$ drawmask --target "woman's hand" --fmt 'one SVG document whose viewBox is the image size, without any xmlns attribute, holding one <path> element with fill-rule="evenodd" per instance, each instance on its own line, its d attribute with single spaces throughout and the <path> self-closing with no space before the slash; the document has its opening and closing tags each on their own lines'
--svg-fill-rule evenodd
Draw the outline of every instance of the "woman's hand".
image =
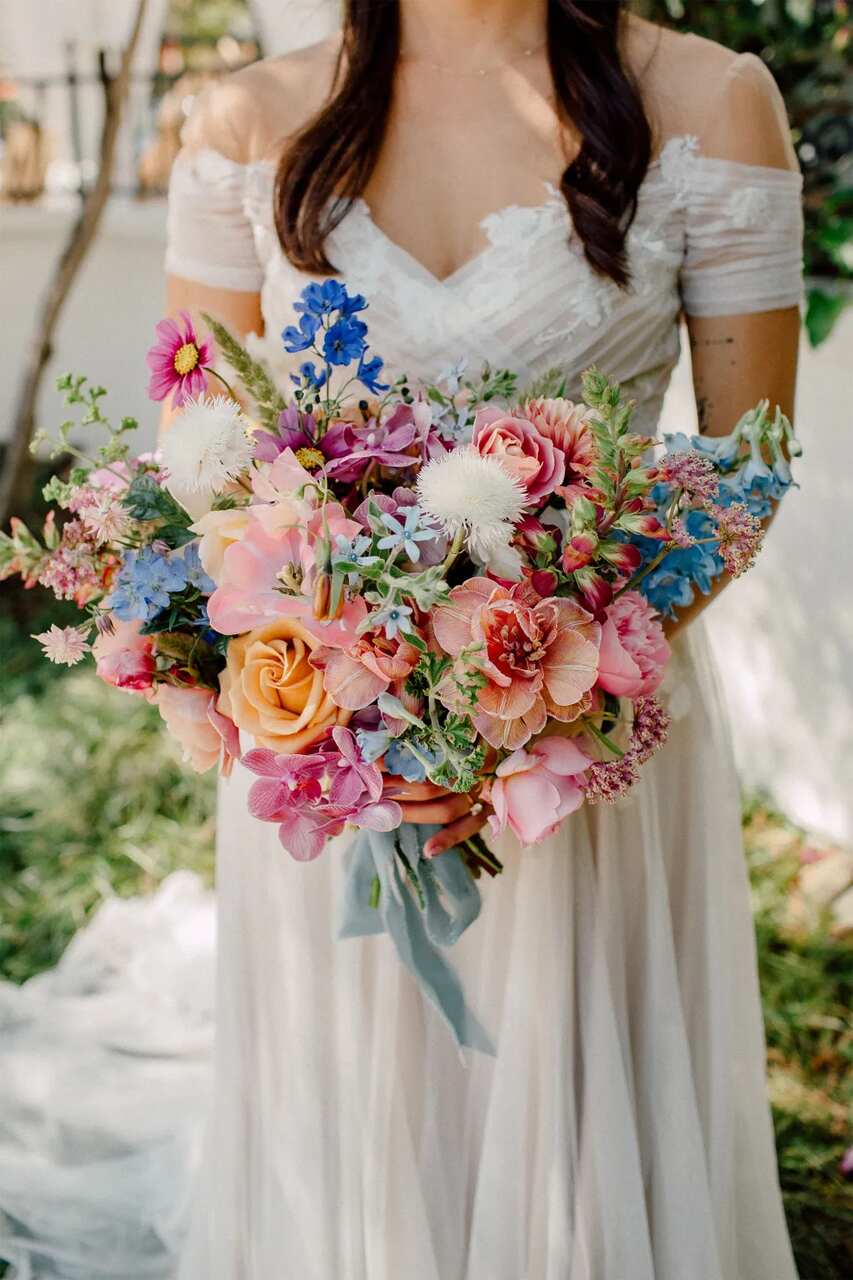
<svg viewBox="0 0 853 1280">
<path fill-rule="evenodd" d="M 427 841 L 424 850 L 427 857 L 436 856 L 480 831 L 488 821 L 488 808 L 479 800 L 479 790 L 468 794 L 453 793 L 428 782 L 410 783 L 395 775 L 386 775 L 384 779 L 383 799 L 394 800 L 400 804 L 405 822 L 416 824 L 440 825 L 443 829 Z"/>
</svg>

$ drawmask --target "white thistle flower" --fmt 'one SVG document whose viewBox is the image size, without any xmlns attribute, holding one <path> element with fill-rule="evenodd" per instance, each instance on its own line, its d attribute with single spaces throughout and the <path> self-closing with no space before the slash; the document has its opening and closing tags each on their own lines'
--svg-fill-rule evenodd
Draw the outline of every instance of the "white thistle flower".
<svg viewBox="0 0 853 1280">
<path fill-rule="evenodd" d="M 516 524 L 523 512 L 527 498 L 526 489 L 493 458 L 481 456 L 472 446 L 463 446 L 429 462 L 421 471 L 416 485 L 421 509 L 432 518 L 451 539 L 463 534 L 472 557 L 488 567 L 493 559 L 505 561 Z"/>
<path fill-rule="evenodd" d="M 215 494 L 248 469 L 253 456 L 253 448 L 248 429 L 249 425 L 238 404 L 223 395 L 189 400 L 181 413 L 174 418 L 165 434 L 162 447 L 162 463 L 169 473 L 168 488 L 187 493 Z"/>
</svg>

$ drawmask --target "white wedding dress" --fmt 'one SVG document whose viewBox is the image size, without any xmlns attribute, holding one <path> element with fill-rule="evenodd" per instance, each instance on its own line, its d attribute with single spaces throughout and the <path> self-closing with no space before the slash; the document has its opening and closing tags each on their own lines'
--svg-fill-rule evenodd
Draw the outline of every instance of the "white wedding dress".
<svg viewBox="0 0 853 1280">
<path fill-rule="evenodd" d="M 192 1219 L 177 1273 L 181 1280 L 793 1280 L 795 1273 L 779 1195 L 768 1106 L 754 940 L 740 834 L 738 787 L 700 626 L 677 647 L 666 690 L 673 721 L 671 736 L 629 801 L 576 813 L 558 836 L 524 853 L 508 838 L 499 847 L 506 873 L 485 886 L 482 916 L 451 952 L 472 1006 L 497 1043 L 497 1057 L 462 1054 L 401 964 L 388 937 L 336 941 L 342 866 L 340 841 L 312 865 L 296 864 L 280 847 L 275 830 L 245 813 L 250 776 L 240 770 L 220 788 L 217 1019 L 212 1112 Z M 328 249 L 345 282 L 368 297 L 371 346 L 396 370 L 431 376 L 461 357 L 514 367 L 523 380 L 559 364 L 576 389 L 581 371 L 595 361 L 638 398 L 641 424 L 653 430 L 678 352 L 678 314 L 731 315 L 792 306 L 800 297 L 800 175 L 727 159 L 723 115 L 756 128 L 778 109 L 759 63 L 748 57 L 735 61 L 705 134 L 670 137 L 646 177 L 629 243 L 634 286 L 627 293 L 593 275 L 572 237 L 565 205 L 552 189 L 536 207 L 509 207 L 484 219 L 482 252 L 442 282 L 385 236 L 359 201 L 334 233 Z M 272 166 L 241 165 L 221 153 L 201 127 L 176 164 L 171 193 L 169 270 L 210 286 L 261 291 L 267 336 L 256 344 L 283 379 L 290 368 L 277 338 L 306 279 L 281 256 L 272 222 Z M 42 1260 L 46 1274 L 93 1277 L 169 1275 L 174 1222 L 134 1261 L 131 1232 L 109 1231 L 110 1196 L 104 1188 L 100 1253 L 79 1254 L 78 1270 Z M 146 1192 L 154 1196 L 158 1158 L 178 1205 L 186 1187 L 152 1138 Z M 79 1202 L 66 1206 L 71 1250 L 86 1202 L 78 1181 Z M 142 1084 L 153 1110 L 170 1087 Z M 0 1161 L 0 1209 L 11 1210 Z"/>
</svg>

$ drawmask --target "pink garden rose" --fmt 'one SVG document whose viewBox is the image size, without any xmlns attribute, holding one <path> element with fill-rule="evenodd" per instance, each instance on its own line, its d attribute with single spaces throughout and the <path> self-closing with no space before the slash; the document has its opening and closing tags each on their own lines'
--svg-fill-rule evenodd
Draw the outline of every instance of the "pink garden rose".
<svg viewBox="0 0 853 1280">
<path fill-rule="evenodd" d="M 527 750 L 518 749 L 499 765 L 491 789 L 491 801 L 495 812 L 489 821 L 495 835 L 500 834 L 508 825 L 523 845 L 532 845 L 555 832 L 564 818 L 579 808 L 584 801 L 584 792 L 581 785 L 584 773 L 591 763 L 590 759 L 576 742 L 560 737 L 548 737 L 540 740 Z"/>
<path fill-rule="evenodd" d="M 529 420 L 515 416 L 497 407 L 489 406 L 479 410 L 476 415 L 472 439 L 473 446 L 482 456 L 489 456 L 500 462 L 506 471 L 525 486 L 530 502 L 537 503 L 555 490 L 563 482 L 565 471 L 564 453 L 548 438 L 540 434 Z"/>
<path fill-rule="evenodd" d="M 158 685 L 155 701 L 159 711 L 170 732 L 181 746 L 184 758 L 196 772 L 206 772 L 219 762 L 223 741 L 222 731 L 211 717 L 211 711 L 215 711 L 215 694 L 212 690 L 200 687 L 180 686 L 163 683 Z"/>
<path fill-rule="evenodd" d="M 336 705 L 349 710 L 359 710 L 367 706 L 392 685 L 405 680 L 417 664 L 419 654 L 415 647 L 399 637 L 389 641 L 381 633 L 363 637 L 349 650 L 338 650 L 324 646 L 313 653 L 310 660 L 312 666 L 324 671 L 324 688 Z"/>
<path fill-rule="evenodd" d="M 590 424 L 595 412 L 583 403 L 575 403 L 563 398 L 542 398 L 528 401 L 521 409 L 522 415 L 529 420 L 540 437 L 549 440 L 563 454 L 565 475 L 560 482 L 559 493 L 568 503 L 585 492 L 585 487 L 597 461 L 597 448 Z"/>
<path fill-rule="evenodd" d="M 140 624 L 136 622 L 125 622 L 113 617 L 113 632 L 100 634 L 94 642 L 92 648 L 98 676 L 107 683 L 129 692 L 148 692 L 152 688 L 155 665 L 152 637 L 140 635 Z"/>
<path fill-rule="evenodd" d="M 634 698 L 650 696 L 660 686 L 671 651 L 657 613 L 639 592 L 633 590 L 623 593 L 607 606 L 601 636 L 598 683 L 605 691 L 620 697 Z"/>
<path fill-rule="evenodd" d="M 577 719 L 596 680 L 600 626 L 578 603 L 564 598 L 541 598 L 529 584 L 522 583 L 506 588 L 484 577 L 476 577 L 451 590 L 448 604 L 437 608 L 433 621 L 435 637 L 443 650 L 455 659 L 464 650 L 471 650 L 487 682 L 478 692 L 474 723 L 491 746 L 515 750 L 544 728 L 548 715 L 565 722 Z"/>
</svg>

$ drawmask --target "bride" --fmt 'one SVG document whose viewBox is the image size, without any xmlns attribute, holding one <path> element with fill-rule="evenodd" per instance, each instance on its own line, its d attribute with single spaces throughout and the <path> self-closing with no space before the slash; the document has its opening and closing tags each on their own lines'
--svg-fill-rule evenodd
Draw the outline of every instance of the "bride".
<svg viewBox="0 0 853 1280">
<path fill-rule="evenodd" d="M 306 867 L 283 855 L 273 828 L 246 817 L 244 773 L 223 785 L 220 798 L 218 1014 L 215 1097 L 204 1169 L 180 1280 L 789 1280 L 795 1273 L 780 1201 L 765 1090 L 761 1020 L 735 779 L 697 614 L 707 599 L 680 616 L 669 696 L 674 730 L 627 807 L 584 808 L 558 835 L 529 852 L 504 844 L 505 876 L 487 887 L 483 914 L 453 953 L 471 1003 L 497 1040 L 497 1056 L 462 1059 L 385 937 L 335 941 L 341 860 L 334 848 Z M 777 90 L 759 60 L 629 17 L 614 0 L 346 0 L 342 35 L 292 55 L 261 61 L 209 91 L 191 115 L 170 191 L 169 306 L 211 311 L 254 343 L 283 380 L 290 371 L 278 337 L 307 278 L 335 273 L 370 300 L 371 343 L 394 372 L 433 376 L 460 357 L 517 368 L 522 382 L 559 364 L 578 394 L 580 371 L 595 361 L 638 399 L 639 429 L 654 429 L 679 346 L 679 315 L 686 314 L 701 431 L 722 435 L 761 396 L 792 411 L 800 292 L 800 183 Z M 444 843 L 471 820 L 468 799 L 416 788 L 407 794 L 406 818 L 445 823 Z"/>
</svg>

